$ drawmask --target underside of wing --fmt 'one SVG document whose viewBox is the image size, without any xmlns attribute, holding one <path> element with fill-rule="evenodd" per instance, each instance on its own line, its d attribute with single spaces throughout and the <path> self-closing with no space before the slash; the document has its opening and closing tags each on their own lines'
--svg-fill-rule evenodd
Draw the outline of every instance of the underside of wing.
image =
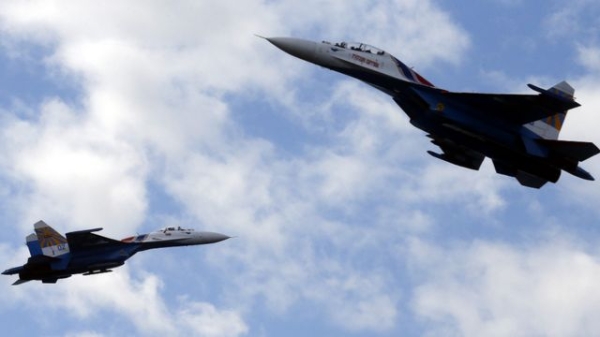
<svg viewBox="0 0 600 337">
<path fill-rule="evenodd" d="M 91 233 L 103 229 L 101 228 L 96 228 L 94 229 L 71 232 L 66 234 L 67 241 L 68 241 L 71 252 L 74 252 L 86 249 L 92 249 L 100 247 L 124 245 L 122 242 L 95 234 Z"/>
</svg>

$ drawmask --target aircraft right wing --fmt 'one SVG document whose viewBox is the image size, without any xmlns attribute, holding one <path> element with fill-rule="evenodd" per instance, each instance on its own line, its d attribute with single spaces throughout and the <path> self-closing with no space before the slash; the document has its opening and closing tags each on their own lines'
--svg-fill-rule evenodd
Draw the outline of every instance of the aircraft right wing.
<svg viewBox="0 0 600 337">
<path fill-rule="evenodd" d="M 501 94 L 479 93 L 448 92 L 433 88 L 421 87 L 416 88 L 412 87 L 414 91 L 432 106 L 437 106 L 441 104 L 453 105 L 468 109 L 470 111 L 480 114 L 482 118 L 492 118 L 517 125 L 521 125 L 540 120 L 579 106 L 580 104 L 571 99 L 564 98 L 544 92 L 537 95 L 521 94 Z"/>
<path fill-rule="evenodd" d="M 66 233 L 66 236 L 71 252 L 74 252 L 92 248 L 96 248 L 100 246 L 110 246 L 121 245 L 125 244 L 119 241 L 101 236 L 93 233 L 94 232 L 102 230 L 102 228 L 95 228 L 93 229 L 77 231 Z"/>
</svg>

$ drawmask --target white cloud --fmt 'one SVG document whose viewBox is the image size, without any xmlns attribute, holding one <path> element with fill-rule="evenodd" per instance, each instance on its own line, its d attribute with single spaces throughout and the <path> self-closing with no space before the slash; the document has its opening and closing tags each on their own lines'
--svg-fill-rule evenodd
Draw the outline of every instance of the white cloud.
<svg viewBox="0 0 600 337">
<path fill-rule="evenodd" d="M 441 204 L 453 203 L 460 204 L 470 211 L 477 215 L 488 215 L 495 211 L 502 209 L 507 203 L 499 193 L 505 187 L 522 188 L 514 179 L 498 176 L 495 172 L 490 162 L 485 162 L 478 172 L 470 171 L 442 162 L 433 161 L 417 172 L 412 173 L 410 182 L 402 186 L 398 193 L 401 199 L 416 205 L 424 201 L 435 202 Z M 469 186 L 468 190 L 464 186 Z"/>
<path fill-rule="evenodd" d="M 40 219 L 44 219 L 51 223 L 60 222 L 60 230 L 79 228 L 83 222 L 88 226 L 101 227 L 108 222 L 117 228 L 122 227 L 131 229 L 141 221 L 146 205 L 144 198 L 145 168 L 145 159 L 128 144 L 113 137 L 83 118 L 80 113 L 72 110 L 60 100 L 52 100 L 43 104 L 40 109 L 40 115 L 37 121 L 11 120 L 1 134 L 2 140 L 2 166 L 15 183 L 18 191 L 16 207 L 22 212 L 24 219 L 22 223 L 30 231 L 31 224 Z M 29 190 L 37 193 L 29 194 Z"/>
<path fill-rule="evenodd" d="M 590 29 L 590 27 L 596 27 L 598 23 L 598 19 L 597 15 L 600 11 L 600 8 L 597 2 L 592 0 L 576 0 L 569 3 L 569 6 L 564 6 L 563 2 L 554 2 L 553 7 L 554 11 L 546 19 L 544 24 L 548 38 L 555 40 L 556 39 L 572 38 L 577 39 L 587 39 L 597 37 L 597 31 L 594 29 Z"/>
<path fill-rule="evenodd" d="M 105 336 L 102 334 L 97 332 L 91 331 L 82 331 L 78 332 L 71 332 L 67 334 L 66 333 L 66 337 L 100 337 Z"/>
<path fill-rule="evenodd" d="M 324 275 L 325 282 L 307 290 L 307 296 L 317 301 L 320 305 L 328 307 L 330 313 L 337 324 L 356 331 L 367 330 L 382 332 L 393 328 L 398 320 L 397 297 L 399 297 L 396 292 L 386 293 L 390 286 L 381 275 L 369 276 L 356 273 L 348 273 L 348 268 L 337 271 L 340 275 Z"/>
<path fill-rule="evenodd" d="M 204 336 L 208 337 L 221 336 L 240 336 L 246 334 L 249 330 L 240 313 L 233 309 L 221 309 L 212 304 L 183 298 L 174 305 L 168 306 L 162 292 L 163 284 L 156 275 L 141 273 L 142 279 L 131 278 L 130 269 L 126 265 L 112 273 L 93 276 L 74 276 L 68 280 L 61 281 L 55 285 L 36 284 L 30 283 L 12 288 L 8 299 L 9 303 L 18 301 L 18 305 L 27 307 L 39 321 L 58 318 L 63 316 L 88 324 L 103 317 L 103 312 L 115 312 L 132 324 L 132 328 L 124 325 L 121 330 L 133 328 L 137 334 L 147 336 Z M 95 332 L 71 332 L 70 335 L 78 335 L 111 333 L 111 324 Z"/>
<path fill-rule="evenodd" d="M 600 72 L 600 47 L 592 46 L 580 46 L 577 48 L 579 63 L 581 64 L 590 71 L 596 72 Z"/>
<path fill-rule="evenodd" d="M 575 244 L 556 238 L 536 244 L 529 248 L 520 248 L 505 244 L 477 240 L 471 244 L 462 244 L 450 249 L 432 247 L 425 243 L 416 241 L 411 250 L 415 266 L 427 275 L 423 283 L 416 288 L 413 303 L 415 313 L 428 321 L 433 333 L 437 331 L 464 336 L 529 336 L 533 335 L 556 336 L 595 335 L 600 329 L 600 325 L 593 317 L 599 308 L 600 293 L 595 286 L 595 281 L 600 275 L 599 255 L 582 249 Z"/>
<path fill-rule="evenodd" d="M 175 324 L 180 328 L 180 335 L 185 336 L 187 335 L 213 337 L 220 336 L 237 336 L 242 335 L 248 332 L 248 328 L 237 312 L 230 310 L 219 310 L 212 305 L 207 303 L 191 303 L 179 310 L 175 315 Z"/>
</svg>

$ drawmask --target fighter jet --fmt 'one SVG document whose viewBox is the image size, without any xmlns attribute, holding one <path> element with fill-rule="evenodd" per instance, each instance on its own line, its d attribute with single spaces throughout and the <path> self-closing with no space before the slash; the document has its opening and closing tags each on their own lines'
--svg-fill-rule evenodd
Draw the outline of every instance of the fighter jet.
<svg viewBox="0 0 600 337">
<path fill-rule="evenodd" d="M 7 275 L 19 274 L 19 279 L 12 285 L 17 285 L 33 280 L 40 280 L 44 283 L 56 283 L 58 279 L 68 278 L 74 274 L 92 275 L 101 273 L 112 272 L 111 268 L 120 267 L 128 259 L 138 252 L 150 249 L 168 247 L 207 244 L 219 242 L 228 239 L 226 235 L 210 232 L 197 232 L 192 229 L 184 229 L 180 227 L 167 227 L 157 231 L 146 234 L 128 237 L 119 241 L 101 236 L 93 233 L 103 229 L 99 228 L 70 232 L 64 237 L 43 221 L 38 221 L 34 226 L 35 232 L 26 237 L 26 242 L 31 255 L 25 265 L 5 270 L 2 274 Z"/>
<path fill-rule="evenodd" d="M 599 153 L 598 147 L 590 142 L 569 141 L 557 140 L 568 110 L 581 106 L 574 99 L 574 89 L 566 82 L 561 82 L 547 90 L 528 83 L 528 86 L 538 94 L 505 94 L 452 92 L 437 87 L 418 73 L 387 52 L 364 43 L 346 43 L 314 42 L 296 38 L 276 37 L 266 39 L 275 46 L 291 55 L 309 62 L 358 79 L 388 94 L 408 116 L 412 125 L 426 132 L 432 143 L 441 149 L 441 153 L 426 151 L 434 157 L 468 169 L 478 170 L 486 156 L 491 159 L 497 173 L 516 178 L 521 185 L 534 188 L 540 188 L 549 181 L 553 183 L 557 182 L 563 170 L 581 179 L 594 180 L 590 173 L 580 167 L 579 163 Z"/>
</svg>

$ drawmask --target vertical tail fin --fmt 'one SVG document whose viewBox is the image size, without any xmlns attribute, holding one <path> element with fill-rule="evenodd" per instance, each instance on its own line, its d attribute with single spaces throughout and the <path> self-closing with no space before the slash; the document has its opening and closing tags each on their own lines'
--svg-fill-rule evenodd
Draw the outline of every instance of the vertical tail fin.
<svg viewBox="0 0 600 337">
<path fill-rule="evenodd" d="M 567 110 L 563 111 L 557 111 L 556 114 L 538 121 L 534 122 L 530 129 L 543 138 L 555 140 L 557 139 L 564 123 L 567 114 Z M 574 101 L 574 88 L 569 85 L 566 81 L 562 81 L 544 92 L 548 95 L 555 96 L 561 100 Z"/>
<path fill-rule="evenodd" d="M 564 99 L 570 100 L 574 100 L 574 92 L 575 92 L 574 88 L 569 85 L 566 81 L 561 81 L 561 82 L 555 85 L 551 88 L 548 91 L 553 94 Z"/>
<path fill-rule="evenodd" d="M 39 243 L 39 246 L 43 255 L 51 257 L 57 257 L 65 254 L 69 252 L 68 242 L 65 237 L 60 234 L 51 227 L 42 221 L 39 221 L 33 225 L 36 233 L 36 239 Z M 40 252 L 34 248 L 33 251 L 28 240 L 28 244 L 31 254 Z M 32 241 L 32 247 L 34 241 Z M 31 237 L 31 234 L 28 239 Z"/>
<path fill-rule="evenodd" d="M 31 234 L 26 237 L 26 243 L 28 247 L 31 257 L 43 255 L 43 253 L 39 242 L 36 234 Z"/>
</svg>

